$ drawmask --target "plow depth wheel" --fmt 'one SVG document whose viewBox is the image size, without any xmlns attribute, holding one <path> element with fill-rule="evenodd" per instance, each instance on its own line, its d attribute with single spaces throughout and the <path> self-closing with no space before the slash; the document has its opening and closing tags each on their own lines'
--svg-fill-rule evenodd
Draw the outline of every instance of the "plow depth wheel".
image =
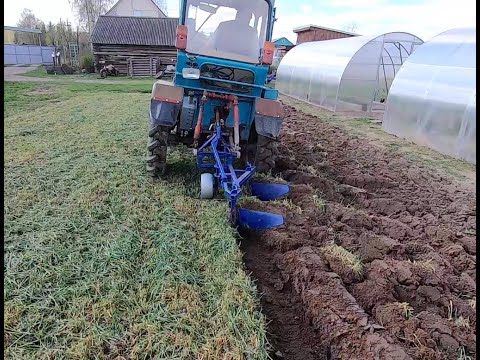
<svg viewBox="0 0 480 360">
<path fill-rule="evenodd" d="M 212 173 L 204 173 L 202 175 L 201 173 L 200 190 L 200 198 L 203 199 L 212 199 L 214 195 L 214 187 L 215 179 Z"/>
</svg>

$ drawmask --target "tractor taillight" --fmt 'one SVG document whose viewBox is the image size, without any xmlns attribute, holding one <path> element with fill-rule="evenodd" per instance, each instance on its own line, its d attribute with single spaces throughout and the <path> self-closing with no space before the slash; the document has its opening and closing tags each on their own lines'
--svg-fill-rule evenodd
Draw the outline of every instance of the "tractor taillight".
<svg viewBox="0 0 480 360">
<path fill-rule="evenodd" d="M 187 46 L 188 27 L 184 25 L 180 25 L 177 27 L 176 34 L 176 48 L 180 50 L 185 50 Z"/>
<path fill-rule="evenodd" d="M 264 45 L 262 61 L 263 64 L 270 65 L 273 63 L 273 59 L 274 55 L 275 47 L 274 43 L 267 41 L 266 41 Z"/>
</svg>

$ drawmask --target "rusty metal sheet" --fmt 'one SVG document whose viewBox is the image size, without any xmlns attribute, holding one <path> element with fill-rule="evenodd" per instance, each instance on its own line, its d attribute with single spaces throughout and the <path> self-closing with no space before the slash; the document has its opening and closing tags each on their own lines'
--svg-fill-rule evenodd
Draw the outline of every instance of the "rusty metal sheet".
<svg viewBox="0 0 480 360">
<path fill-rule="evenodd" d="M 184 92 L 183 88 L 174 86 L 173 83 L 168 83 L 164 81 L 157 81 L 153 87 L 152 93 L 152 97 L 157 100 L 165 102 L 177 103 L 181 103 L 183 98 Z"/>
<path fill-rule="evenodd" d="M 272 100 L 260 98 L 257 98 L 255 102 L 255 108 L 256 114 L 278 118 L 284 118 L 284 113 L 282 104 L 277 100 Z"/>
</svg>

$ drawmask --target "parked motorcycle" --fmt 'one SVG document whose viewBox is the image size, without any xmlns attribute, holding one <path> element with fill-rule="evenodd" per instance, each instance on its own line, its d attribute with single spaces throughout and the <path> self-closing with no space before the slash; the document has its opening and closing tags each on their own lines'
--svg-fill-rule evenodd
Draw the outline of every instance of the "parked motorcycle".
<svg viewBox="0 0 480 360">
<path fill-rule="evenodd" d="M 175 74 L 176 68 L 174 65 L 165 65 L 163 64 L 161 59 L 157 59 L 156 70 L 156 79 L 168 78 L 172 78 Z M 175 62 L 175 59 L 171 59 L 172 62 Z"/>
<path fill-rule="evenodd" d="M 119 74 L 119 70 L 117 69 L 112 65 L 104 65 L 102 69 L 100 70 L 100 74 L 101 78 L 105 78 L 108 76 L 118 76 Z"/>
</svg>

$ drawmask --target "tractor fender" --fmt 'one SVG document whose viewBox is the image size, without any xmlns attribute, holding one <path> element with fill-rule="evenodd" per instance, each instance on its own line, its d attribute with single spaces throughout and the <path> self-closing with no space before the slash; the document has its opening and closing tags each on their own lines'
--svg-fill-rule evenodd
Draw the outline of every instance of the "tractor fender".
<svg viewBox="0 0 480 360">
<path fill-rule="evenodd" d="M 171 83 L 163 81 L 158 81 L 153 85 L 150 106 L 150 120 L 151 126 L 155 127 L 159 125 L 167 127 L 173 127 L 177 121 L 178 115 L 180 111 L 183 98 L 184 90 L 182 87 L 176 87 Z"/>
<path fill-rule="evenodd" d="M 283 121 L 284 115 L 283 107 L 280 101 L 261 98 L 257 98 L 255 101 L 255 113 L 254 117 L 255 127 L 257 134 L 273 139 L 277 139 L 280 133 Z"/>
</svg>

